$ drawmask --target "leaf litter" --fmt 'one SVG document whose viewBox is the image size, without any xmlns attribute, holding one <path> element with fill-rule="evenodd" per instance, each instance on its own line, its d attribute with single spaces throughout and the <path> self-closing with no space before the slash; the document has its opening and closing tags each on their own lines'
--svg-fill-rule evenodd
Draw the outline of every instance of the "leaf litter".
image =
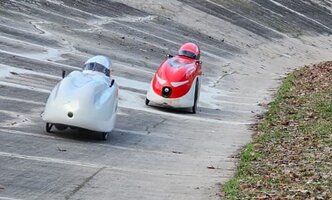
<svg viewBox="0 0 332 200">
<path fill-rule="evenodd" d="M 283 84 L 277 93 L 274 101 L 268 105 L 268 111 L 253 128 L 256 132 L 252 143 L 247 146 L 242 152 L 240 157 L 241 159 L 235 177 L 223 186 L 223 190 L 225 194 L 224 198 L 229 199 L 332 199 L 332 61 L 329 61 L 301 68 L 288 75 Z"/>
</svg>

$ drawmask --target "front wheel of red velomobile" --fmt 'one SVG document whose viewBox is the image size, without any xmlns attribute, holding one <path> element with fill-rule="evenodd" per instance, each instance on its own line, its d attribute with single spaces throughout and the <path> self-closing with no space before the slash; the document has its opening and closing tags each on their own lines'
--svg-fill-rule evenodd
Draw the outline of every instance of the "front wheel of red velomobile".
<svg viewBox="0 0 332 200">
<path fill-rule="evenodd" d="M 192 108 L 192 113 L 195 114 L 196 114 L 197 109 L 197 105 L 198 101 L 197 103 L 198 99 L 198 86 L 199 84 L 197 79 L 195 87 L 194 103 L 194 104 Z"/>
</svg>

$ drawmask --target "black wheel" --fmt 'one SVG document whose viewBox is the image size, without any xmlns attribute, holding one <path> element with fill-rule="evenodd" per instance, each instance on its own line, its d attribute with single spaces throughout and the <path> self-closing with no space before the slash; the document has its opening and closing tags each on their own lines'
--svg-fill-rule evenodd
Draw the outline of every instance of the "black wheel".
<svg viewBox="0 0 332 200">
<path fill-rule="evenodd" d="M 51 130 L 53 126 L 54 125 L 50 123 L 46 123 L 46 132 L 51 133 Z"/>
<path fill-rule="evenodd" d="M 101 139 L 103 140 L 107 140 L 108 138 L 109 132 L 104 132 L 102 133 L 101 134 Z"/>
<path fill-rule="evenodd" d="M 145 101 L 145 105 L 148 105 L 150 102 L 150 100 L 146 98 Z"/>
<path fill-rule="evenodd" d="M 192 108 L 192 113 L 195 114 L 196 114 L 197 108 L 198 93 L 198 79 L 196 82 L 195 88 L 194 103 L 194 104 Z"/>
<path fill-rule="evenodd" d="M 192 113 L 195 114 L 196 114 L 197 108 L 197 99 L 195 99 L 194 102 L 194 104 L 192 108 Z"/>
<path fill-rule="evenodd" d="M 55 128 L 61 131 L 62 131 L 68 128 L 67 127 L 66 125 L 58 124 L 53 125 L 55 126 Z"/>
</svg>

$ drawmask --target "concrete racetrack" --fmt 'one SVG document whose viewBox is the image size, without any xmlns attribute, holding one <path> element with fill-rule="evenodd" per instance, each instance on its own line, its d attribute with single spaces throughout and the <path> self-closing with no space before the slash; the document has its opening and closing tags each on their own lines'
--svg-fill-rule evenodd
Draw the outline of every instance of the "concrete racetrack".
<svg viewBox="0 0 332 200">
<path fill-rule="evenodd" d="M 271 100 L 271 96 L 285 72 L 305 64 L 331 59 L 332 33 L 332 2 L 323 0 L 301 0 L 297 1 L 273 0 L 199 0 L 195 1 L 157 0 L 136 1 L 132 0 L 101 1 L 65 0 L 2 0 L 0 7 L 0 199 L 202 199 L 218 199 L 220 184 L 232 176 L 236 162 L 233 155 L 251 139 L 250 125 L 255 121 L 254 116 L 264 111 L 263 105 Z M 61 70 L 71 71 L 81 69 L 85 60 L 98 53 L 110 56 L 114 64 L 114 76 L 120 87 L 119 111 L 115 129 L 106 141 L 100 141 L 95 133 L 72 131 L 46 133 L 45 125 L 40 116 L 50 91 L 61 78 Z M 144 106 L 145 94 L 153 74 L 166 54 L 175 54 L 178 47 L 186 41 L 196 42 L 201 48 L 204 73 L 198 111 L 196 115 L 181 111 Z"/>
</svg>

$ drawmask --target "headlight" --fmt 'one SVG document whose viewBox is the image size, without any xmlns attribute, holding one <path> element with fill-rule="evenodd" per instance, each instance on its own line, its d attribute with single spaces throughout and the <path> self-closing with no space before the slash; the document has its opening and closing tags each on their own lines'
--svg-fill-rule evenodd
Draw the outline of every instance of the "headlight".
<svg viewBox="0 0 332 200">
<path fill-rule="evenodd" d="M 190 81 L 188 80 L 180 82 L 171 82 L 171 85 L 174 87 L 178 87 L 188 83 Z"/>
<path fill-rule="evenodd" d="M 156 73 L 156 75 L 157 81 L 162 85 L 166 83 L 166 80 L 161 79 Z"/>
</svg>

